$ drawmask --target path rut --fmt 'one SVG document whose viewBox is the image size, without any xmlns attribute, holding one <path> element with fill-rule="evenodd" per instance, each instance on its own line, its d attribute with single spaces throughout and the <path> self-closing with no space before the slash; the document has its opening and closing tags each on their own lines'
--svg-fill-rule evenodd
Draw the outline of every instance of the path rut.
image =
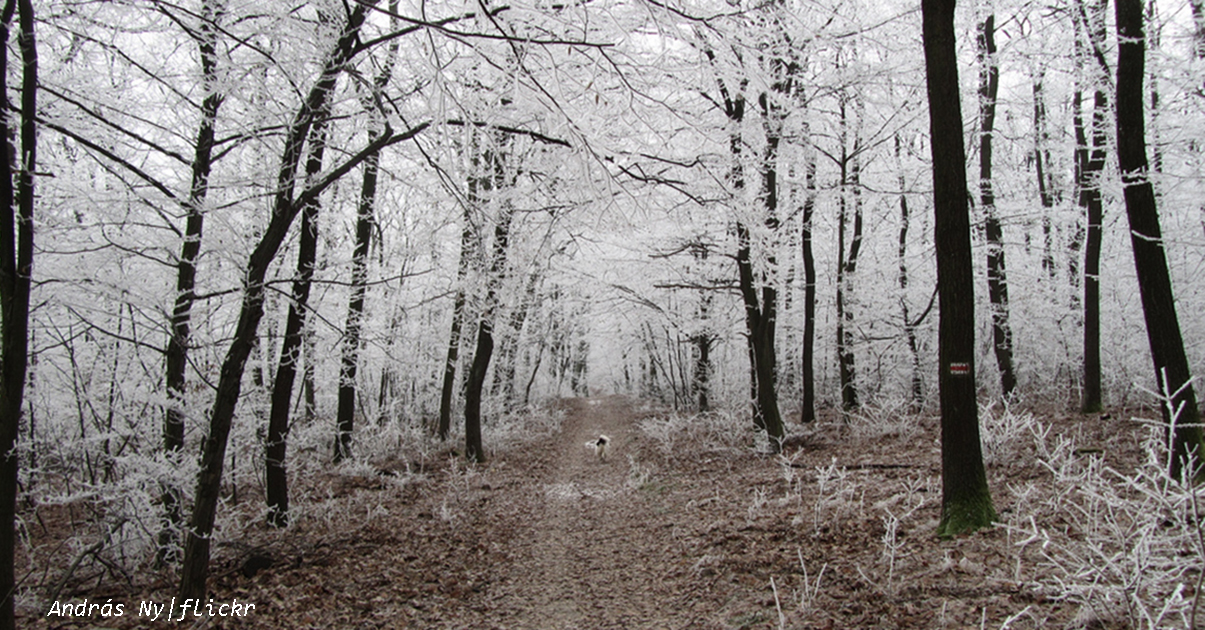
<svg viewBox="0 0 1205 630">
<path fill-rule="evenodd" d="M 493 621 L 501 627 L 542 629 L 666 627 L 665 601 L 673 595 L 661 592 L 665 576 L 680 569 L 670 532 L 649 532 L 648 512 L 657 508 L 644 491 L 629 483 L 631 466 L 625 452 L 636 438 L 635 414 L 628 400 L 618 397 L 570 400 L 570 407 L 558 436 L 539 447 L 547 464 L 539 478 L 524 487 L 531 510 L 514 539 L 517 547 L 508 578 L 495 589 Z M 585 443 L 604 433 L 613 440 L 607 461 L 600 461 Z"/>
</svg>

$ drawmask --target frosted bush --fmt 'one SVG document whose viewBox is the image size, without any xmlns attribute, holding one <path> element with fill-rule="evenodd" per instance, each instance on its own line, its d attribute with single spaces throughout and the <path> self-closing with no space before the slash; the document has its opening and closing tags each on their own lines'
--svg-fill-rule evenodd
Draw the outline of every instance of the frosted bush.
<svg viewBox="0 0 1205 630">
<path fill-rule="evenodd" d="M 1098 455 L 1077 455 L 1073 443 L 1060 437 L 1054 443 L 1036 444 L 1040 462 L 1052 475 L 1056 489 L 1047 496 L 1036 496 L 1033 486 L 1022 489 L 1023 505 L 1033 512 L 1022 514 L 1008 527 L 1019 548 L 1017 576 L 1022 576 L 1021 564 L 1027 557 L 1036 560 L 1036 587 L 1047 596 L 1079 605 L 1075 627 L 1121 626 L 1146 629 L 1195 627 L 1196 606 L 1205 556 L 1205 539 L 1196 518 L 1202 497 L 1198 485 L 1172 479 L 1158 454 L 1166 452 L 1163 426 L 1152 423 L 1144 444 L 1148 457 L 1134 472 L 1121 472 L 1105 464 Z M 1040 441 L 1050 442 L 1048 432 L 1032 432 Z"/>
</svg>

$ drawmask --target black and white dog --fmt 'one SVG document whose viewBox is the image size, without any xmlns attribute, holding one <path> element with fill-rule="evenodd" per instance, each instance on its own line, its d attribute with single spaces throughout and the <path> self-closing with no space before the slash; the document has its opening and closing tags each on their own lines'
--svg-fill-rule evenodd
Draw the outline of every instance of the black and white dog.
<svg viewBox="0 0 1205 630">
<path fill-rule="evenodd" d="M 597 458 L 602 461 L 606 461 L 606 456 L 607 448 L 610 442 L 610 438 L 608 436 L 600 434 L 598 438 L 587 442 L 586 446 L 593 449 Z"/>
</svg>

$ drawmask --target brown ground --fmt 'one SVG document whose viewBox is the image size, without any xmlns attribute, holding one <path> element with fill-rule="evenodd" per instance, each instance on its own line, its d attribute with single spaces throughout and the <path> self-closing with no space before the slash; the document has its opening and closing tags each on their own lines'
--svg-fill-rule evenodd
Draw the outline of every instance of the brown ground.
<svg viewBox="0 0 1205 630">
<path fill-rule="evenodd" d="M 467 466 L 448 455 L 383 465 L 359 475 L 329 475 L 308 491 L 314 506 L 283 534 L 251 524 L 246 540 L 217 549 L 211 581 L 215 602 L 252 602 L 256 610 L 242 620 L 219 620 L 208 627 L 305 628 L 496 628 L 500 629 L 689 628 L 1001 628 L 1011 617 L 1011 628 L 1063 627 L 1075 607 L 1043 598 L 1033 586 L 1033 562 L 1002 527 L 946 542 L 935 537 L 940 497 L 939 447 L 933 420 L 922 421 L 919 431 L 856 437 L 840 422 L 826 423 L 790 440 L 784 457 L 757 454 L 745 429 L 717 430 L 700 421 L 674 433 L 674 449 L 638 427 L 658 415 L 622 397 L 565 400 L 562 426 L 533 441 L 507 446 L 485 465 Z M 24 612 L 25 627 L 159 627 L 135 616 L 140 599 L 170 600 L 170 577 L 157 580 L 77 584 L 63 592 L 72 601 L 125 601 L 125 617 L 67 621 Z M 1076 418 L 1059 420 L 1059 431 L 1078 433 L 1082 441 L 1133 456 L 1133 444 L 1116 430 Z M 1002 465 L 990 471 L 997 508 L 1008 518 L 1014 486 L 1042 476 L 1032 467 Z M 584 444 L 602 432 L 613 438 L 610 458 L 599 462 Z M 253 555 L 272 558 L 272 566 L 249 577 L 238 569 Z M 847 469 L 844 483 L 825 479 L 823 468 L 834 463 Z M 895 539 L 886 536 L 890 513 L 901 518 Z M 885 540 L 897 545 L 893 562 Z"/>
</svg>

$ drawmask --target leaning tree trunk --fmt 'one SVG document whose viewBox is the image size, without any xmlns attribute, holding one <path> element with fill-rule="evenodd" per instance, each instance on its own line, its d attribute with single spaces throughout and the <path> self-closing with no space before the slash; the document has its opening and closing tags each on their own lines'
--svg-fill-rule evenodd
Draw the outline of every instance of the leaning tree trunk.
<svg viewBox="0 0 1205 630">
<path fill-rule="evenodd" d="M 210 550 L 210 538 L 216 514 L 227 442 L 240 391 L 246 361 L 256 343 L 257 330 L 264 311 L 265 275 L 298 212 L 328 186 L 364 158 L 400 136 L 389 137 L 354 156 L 294 199 L 293 191 L 304 142 L 318 112 L 324 108 L 346 63 L 358 49 L 358 32 L 373 1 L 369 0 L 356 6 L 348 17 L 347 25 L 325 62 L 320 77 L 305 99 L 288 128 L 278 175 L 271 219 L 263 235 L 249 258 L 245 277 L 242 303 L 232 342 L 222 365 L 216 395 L 210 415 L 209 432 L 204 442 L 192 513 L 186 535 L 179 598 L 201 599 L 205 596 Z M 411 136 L 426 127 L 420 125 L 403 136 Z"/>
<path fill-rule="evenodd" d="M 203 86 L 205 94 L 201 107 L 201 118 L 195 143 L 189 199 L 184 208 L 187 219 L 181 254 L 177 266 L 176 296 L 170 321 L 170 334 L 165 354 L 165 377 L 167 398 L 163 440 L 165 454 L 171 465 L 178 467 L 184 443 L 185 427 L 184 398 L 188 348 L 190 341 L 191 308 L 195 300 L 196 266 L 200 251 L 203 231 L 204 205 L 208 193 L 217 114 L 224 97 L 218 92 L 217 53 L 217 10 L 212 1 L 205 1 L 202 6 L 202 17 L 196 36 L 200 53 Z M 178 560 L 179 532 L 182 522 L 179 488 L 169 481 L 163 481 L 161 498 L 164 512 L 164 521 L 158 537 L 157 564 L 173 563 Z"/>
<path fill-rule="evenodd" d="M 465 204 L 461 237 L 460 259 L 458 264 L 456 293 L 454 297 L 451 327 L 443 375 L 437 433 L 440 440 L 447 440 L 451 429 L 451 419 L 455 377 L 458 362 L 466 302 L 466 292 L 465 285 L 472 260 L 476 255 L 476 232 L 473 225 L 471 209 L 478 197 L 476 179 L 470 178 L 468 189 L 468 200 Z"/>
<path fill-rule="evenodd" d="M 7 1 L 0 17 L 0 70 L 8 71 L 8 37 L 14 11 L 19 7 L 18 46 L 21 52 L 22 74 L 20 109 L 20 154 L 12 145 L 13 134 L 6 81 L 0 83 L 0 134 L 6 148 L 3 159 L 6 167 L 0 180 L 0 260 L 0 360 L 0 528 L 0 630 L 15 629 L 15 591 L 18 585 L 15 579 L 16 507 L 19 468 L 18 435 L 28 362 L 29 311 L 33 257 L 34 170 L 36 165 L 36 93 L 38 66 L 32 0 Z M 13 175 L 17 180 L 14 192 Z"/>
<path fill-rule="evenodd" d="M 1008 292 L 1002 226 L 996 211 L 992 179 L 992 156 L 995 112 L 999 80 L 994 37 L 994 15 L 989 15 L 980 26 L 979 47 L 981 60 L 980 107 L 980 190 L 988 252 L 987 257 L 987 275 L 993 335 L 993 347 L 1001 383 L 1002 394 L 1007 400 L 1013 393 L 1017 384 L 1013 363 L 1013 344 L 1009 317 Z"/>
<path fill-rule="evenodd" d="M 1141 0 L 1115 0 L 1118 47 L 1117 78 L 1116 86 L 1118 154 L 1137 276 L 1157 383 L 1160 391 L 1170 396 L 1175 416 L 1166 404 L 1162 406 L 1164 420 L 1175 425 L 1169 457 L 1172 476 L 1198 475 L 1201 470 L 1200 456 L 1205 451 L 1197 402 L 1178 321 L 1174 296 L 1165 254 L 1153 186 L 1148 176 L 1149 168 L 1146 153 L 1142 87 L 1144 78 L 1145 43 Z M 1191 457 L 1195 459 L 1191 469 L 1185 469 Z"/>
<path fill-rule="evenodd" d="M 988 526 L 996 517 L 987 484 L 980 443 L 974 367 L 974 315 L 973 278 L 964 147 L 954 30 L 955 0 L 922 0 L 923 36 L 929 106 L 934 188 L 935 240 L 939 294 L 939 383 L 941 404 L 943 500 L 938 535 L 951 536 Z"/>
<path fill-rule="evenodd" d="M 267 524 L 272 527 L 283 527 L 287 525 L 288 502 L 286 456 L 292 392 L 303 345 L 306 313 L 317 252 L 319 201 L 315 199 L 302 210 L 296 272 L 279 361 L 273 382 L 265 454 L 266 476 Z M 317 114 L 310 133 L 309 152 L 305 169 L 308 183 L 321 171 L 326 144 L 326 120 L 330 111 L 325 108 Z"/>
</svg>

